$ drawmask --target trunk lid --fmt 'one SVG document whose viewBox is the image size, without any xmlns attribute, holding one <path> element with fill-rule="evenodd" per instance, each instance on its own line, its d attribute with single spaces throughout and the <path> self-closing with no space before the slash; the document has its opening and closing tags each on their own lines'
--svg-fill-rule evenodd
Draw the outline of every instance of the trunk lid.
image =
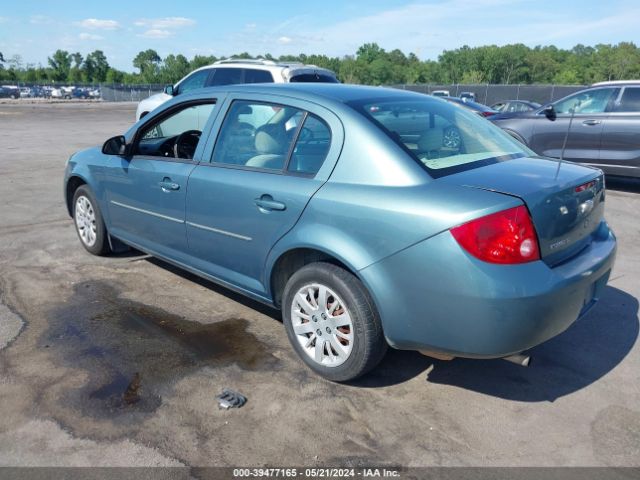
<svg viewBox="0 0 640 480">
<path fill-rule="evenodd" d="M 604 215 L 604 178 L 600 170 L 571 163 L 537 157 L 510 160 L 443 177 L 440 181 L 473 188 L 483 189 L 517 197 L 523 200 L 528 209 L 537 232 L 542 260 L 550 266 L 556 265 L 575 255 L 589 244 Z"/>
</svg>

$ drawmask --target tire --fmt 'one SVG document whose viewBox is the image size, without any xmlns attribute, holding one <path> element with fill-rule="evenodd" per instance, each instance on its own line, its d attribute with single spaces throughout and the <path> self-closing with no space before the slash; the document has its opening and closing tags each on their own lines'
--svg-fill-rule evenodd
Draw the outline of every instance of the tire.
<svg viewBox="0 0 640 480">
<path fill-rule="evenodd" d="M 85 184 L 76 189 L 73 198 L 72 209 L 75 228 L 79 239 L 84 248 L 92 254 L 100 256 L 110 253 L 110 248 L 107 236 L 106 228 L 98 204 L 92 192 Z"/>
<path fill-rule="evenodd" d="M 351 273 L 333 264 L 320 262 L 305 265 L 291 277 L 285 286 L 282 305 L 284 326 L 291 344 L 298 355 L 310 369 L 328 380 L 339 382 L 352 380 L 370 371 L 381 361 L 388 347 L 384 336 L 380 319 L 372 299 L 363 284 Z M 322 292 L 326 292 L 324 309 L 320 300 Z"/>
</svg>

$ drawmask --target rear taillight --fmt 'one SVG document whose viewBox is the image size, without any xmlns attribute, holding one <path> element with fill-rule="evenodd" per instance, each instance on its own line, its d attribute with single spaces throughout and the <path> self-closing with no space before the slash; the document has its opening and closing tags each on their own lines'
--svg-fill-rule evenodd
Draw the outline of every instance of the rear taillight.
<svg viewBox="0 0 640 480">
<path fill-rule="evenodd" d="M 596 181 L 595 180 L 584 184 L 577 187 L 575 187 L 575 192 L 578 193 L 582 192 L 588 189 L 592 188 L 596 185 Z"/>
<path fill-rule="evenodd" d="M 481 114 L 484 117 L 488 117 L 492 116 L 497 112 L 487 111 L 482 111 Z"/>
<path fill-rule="evenodd" d="M 505 264 L 514 264 L 530 262 L 540 259 L 539 247 L 535 230 L 527 209 L 522 205 L 476 219 L 451 229 L 451 233 L 458 243 L 469 253 L 479 259 L 490 263 Z"/>
</svg>

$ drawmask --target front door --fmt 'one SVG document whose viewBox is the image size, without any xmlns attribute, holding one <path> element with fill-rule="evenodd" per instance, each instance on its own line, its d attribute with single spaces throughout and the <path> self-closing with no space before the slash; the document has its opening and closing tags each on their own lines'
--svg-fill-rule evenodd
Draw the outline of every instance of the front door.
<svg viewBox="0 0 640 480">
<path fill-rule="evenodd" d="M 114 156 L 104 173 L 104 183 L 106 188 L 110 233 L 123 240 L 163 256 L 178 258 L 187 251 L 185 223 L 185 204 L 188 178 L 195 166 L 194 157 L 198 150 L 200 136 L 214 108 L 211 100 L 204 103 L 193 103 L 173 109 L 157 119 L 152 119 L 142 126 L 132 145 L 132 155 L 128 158 Z"/>
<path fill-rule="evenodd" d="M 582 163 L 592 163 L 599 158 L 602 134 L 604 122 L 619 90 L 618 88 L 598 88 L 580 92 L 556 103 L 554 107 L 556 114 L 556 119 L 552 121 L 540 114 L 536 120 L 530 146 L 534 150 L 542 155 L 554 158 L 561 158 Z M 566 146 L 563 151 L 566 136 Z"/>
<path fill-rule="evenodd" d="M 211 162 L 198 165 L 190 177 L 187 198 L 186 226 L 190 251 L 204 272 L 255 294 L 264 295 L 266 288 L 262 276 L 267 255 L 274 244 L 294 226 L 310 199 L 325 181 L 328 174 L 318 175 L 331 148 L 331 131 L 327 123 L 318 116 L 294 106 L 246 100 L 235 100 L 231 104 L 220 129 Z"/>
</svg>

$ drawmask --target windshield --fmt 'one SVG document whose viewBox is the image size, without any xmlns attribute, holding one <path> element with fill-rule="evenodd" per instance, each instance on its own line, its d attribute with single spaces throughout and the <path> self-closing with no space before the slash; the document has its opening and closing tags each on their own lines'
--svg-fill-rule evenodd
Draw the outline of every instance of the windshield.
<svg viewBox="0 0 640 480">
<path fill-rule="evenodd" d="M 353 108 L 369 119 L 418 162 L 426 168 L 434 178 L 515 158 L 534 155 L 536 154 L 485 119 L 461 106 L 431 97 L 423 99 L 408 99 L 386 98 L 362 100 L 347 103 Z"/>
</svg>

